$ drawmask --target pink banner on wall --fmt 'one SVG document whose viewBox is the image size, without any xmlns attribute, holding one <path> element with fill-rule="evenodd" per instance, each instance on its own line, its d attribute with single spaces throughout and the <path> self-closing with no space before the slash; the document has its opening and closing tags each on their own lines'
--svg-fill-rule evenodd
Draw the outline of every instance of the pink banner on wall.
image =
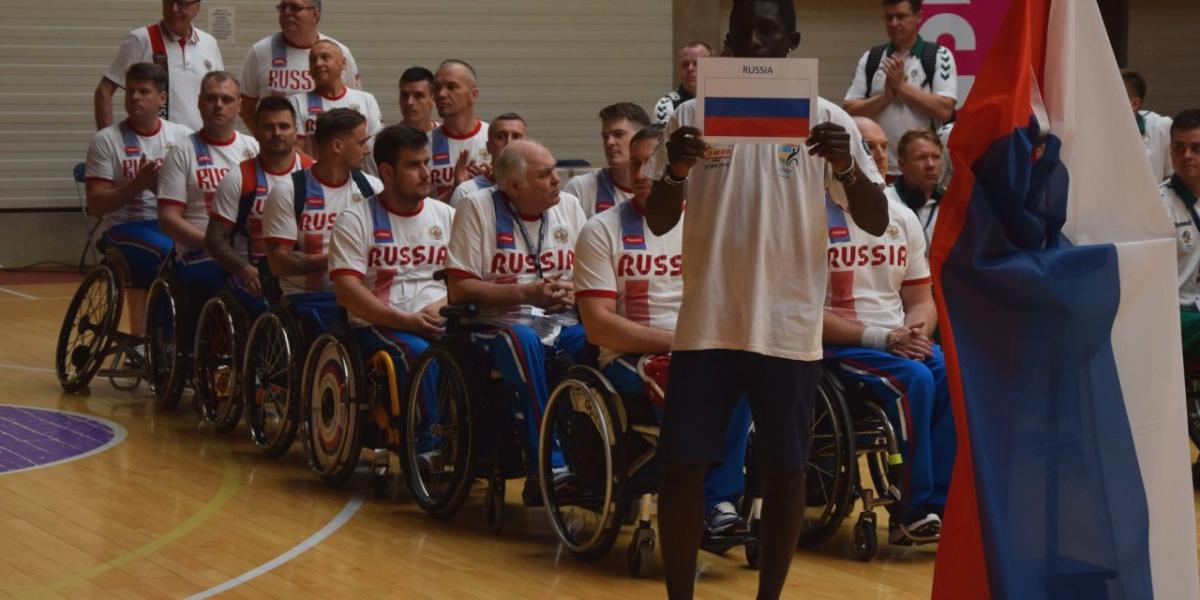
<svg viewBox="0 0 1200 600">
<path fill-rule="evenodd" d="M 959 105 L 961 106 L 967 95 L 1002 22 L 1011 0 L 925 0 L 922 8 L 925 18 L 920 32 L 923 38 L 936 41 L 954 52 L 959 78 Z"/>
</svg>

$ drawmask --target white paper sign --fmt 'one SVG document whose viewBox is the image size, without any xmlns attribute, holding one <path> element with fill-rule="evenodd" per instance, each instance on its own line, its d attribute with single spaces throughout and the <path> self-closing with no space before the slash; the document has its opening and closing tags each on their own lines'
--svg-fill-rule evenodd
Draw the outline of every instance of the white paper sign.
<svg viewBox="0 0 1200 600">
<path fill-rule="evenodd" d="M 807 138 L 818 98 L 818 61 L 814 59 L 761 59 L 710 57 L 698 59 L 697 115 L 705 140 L 714 143 L 762 143 L 773 144 L 800 143 Z"/>
<path fill-rule="evenodd" d="M 236 44 L 235 7 L 210 7 L 208 15 L 208 31 L 220 44 Z"/>
</svg>

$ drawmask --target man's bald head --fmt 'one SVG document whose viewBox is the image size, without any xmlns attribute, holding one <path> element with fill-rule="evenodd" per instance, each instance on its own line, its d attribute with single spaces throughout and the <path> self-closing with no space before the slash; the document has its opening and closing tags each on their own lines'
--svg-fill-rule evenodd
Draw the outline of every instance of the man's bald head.
<svg viewBox="0 0 1200 600">
<path fill-rule="evenodd" d="M 560 181 L 556 172 L 556 161 L 551 152 L 542 144 L 533 140 L 523 139 L 513 141 L 506 146 L 495 159 L 493 163 L 493 174 L 500 189 L 511 198 L 518 211 L 526 215 L 538 215 L 557 204 L 559 200 L 558 188 Z"/>
<path fill-rule="evenodd" d="M 331 40 L 320 40 L 310 48 L 309 59 L 309 69 L 315 86 L 318 90 L 326 93 L 331 92 L 341 78 L 346 66 L 346 60 L 343 52 L 339 44 Z"/>
<path fill-rule="evenodd" d="M 888 141 L 885 131 L 874 121 L 865 117 L 853 117 L 861 135 L 864 145 L 875 161 L 881 175 L 886 174 L 888 165 Z"/>
<path fill-rule="evenodd" d="M 435 105 L 441 117 L 447 121 L 459 117 L 466 121 L 474 120 L 474 107 L 479 95 L 478 81 L 474 68 L 466 62 L 455 59 L 450 59 L 443 62 L 436 72 L 433 87 Z M 458 125 L 469 128 L 473 123 L 467 122 Z"/>
</svg>

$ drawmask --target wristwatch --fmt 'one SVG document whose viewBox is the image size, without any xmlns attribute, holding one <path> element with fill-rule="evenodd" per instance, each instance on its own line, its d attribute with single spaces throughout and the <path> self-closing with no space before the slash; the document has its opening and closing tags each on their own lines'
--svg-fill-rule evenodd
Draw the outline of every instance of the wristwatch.
<svg viewBox="0 0 1200 600">
<path fill-rule="evenodd" d="M 834 179 L 846 187 L 852 186 L 857 180 L 857 165 L 853 156 L 851 156 L 851 162 L 849 166 L 845 171 L 839 172 L 835 171 L 833 174 Z"/>
</svg>

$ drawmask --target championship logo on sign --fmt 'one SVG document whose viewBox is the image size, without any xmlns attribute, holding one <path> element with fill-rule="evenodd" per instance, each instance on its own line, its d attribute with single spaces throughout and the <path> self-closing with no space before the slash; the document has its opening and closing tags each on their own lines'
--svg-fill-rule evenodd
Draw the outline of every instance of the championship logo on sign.
<svg viewBox="0 0 1200 600">
<path fill-rule="evenodd" d="M 798 163 L 798 157 L 801 151 L 801 146 L 794 144 L 780 145 L 777 152 L 777 157 L 783 167 L 795 167 Z"/>
</svg>

